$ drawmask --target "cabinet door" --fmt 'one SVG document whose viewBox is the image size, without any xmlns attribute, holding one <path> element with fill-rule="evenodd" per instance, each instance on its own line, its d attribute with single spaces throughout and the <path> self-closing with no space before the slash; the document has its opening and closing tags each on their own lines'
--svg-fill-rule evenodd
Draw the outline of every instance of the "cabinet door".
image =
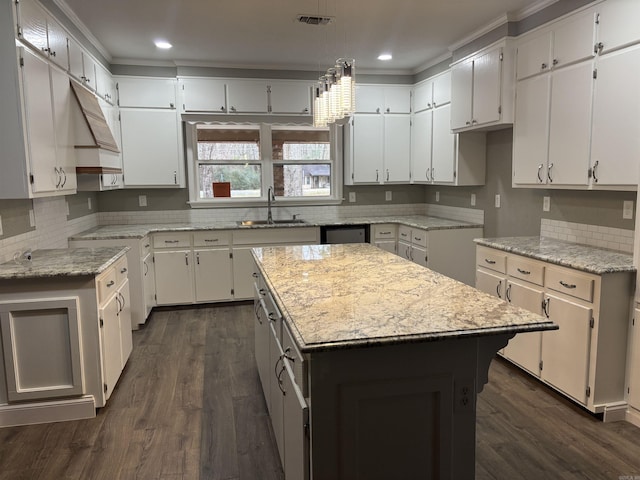
<svg viewBox="0 0 640 480">
<path fill-rule="evenodd" d="M 501 58 L 502 52 L 502 48 L 498 48 L 480 55 L 474 59 L 473 75 L 473 93 L 472 124 L 478 124 L 480 125 L 500 120 L 501 96 L 501 90 L 502 62 Z"/>
<path fill-rule="evenodd" d="M 383 179 L 384 117 L 381 115 L 359 115 L 355 114 L 353 120 L 353 165 L 354 183 L 380 183 Z"/>
<path fill-rule="evenodd" d="M 176 80 L 172 78 L 159 78 L 117 77 L 118 93 L 118 105 L 121 107 L 160 108 L 166 109 L 175 108 L 176 100 Z"/>
<path fill-rule="evenodd" d="M 310 114 L 311 110 L 311 86 L 307 82 L 293 81 L 270 81 L 270 92 L 269 96 L 271 113 L 282 114 Z"/>
<path fill-rule="evenodd" d="M 553 53 L 553 58 L 552 62 L 555 69 L 571 63 L 590 58 L 594 56 L 595 32 L 595 20 L 593 11 L 590 11 L 586 13 L 572 16 L 570 21 L 562 23 L 560 27 L 554 30 Z"/>
<path fill-rule="evenodd" d="M 261 80 L 240 80 L 234 79 L 227 82 L 227 93 L 228 97 L 229 113 L 268 113 L 267 81 Z"/>
<path fill-rule="evenodd" d="M 96 90 L 96 75 L 97 63 L 87 52 L 83 50 L 82 52 L 83 74 L 82 80 L 84 85 L 91 90 L 94 91 Z"/>
<path fill-rule="evenodd" d="M 402 257 L 408 260 L 412 260 L 411 255 L 411 244 L 406 242 L 400 241 L 398 241 L 397 246 L 397 255 Z"/>
<path fill-rule="evenodd" d="M 59 186 L 61 179 L 57 169 L 56 158 L 56 146 L 55 131 L 53 121 L 53 112 L 49 71 L 49 66 L 46 61 L 29 50 L 21 48 L 21 56 L 23 60 L 22 75 L 27 135 L 28 140 L 31 171 L 33 176 L 32 191 L 38 193 L 55 191 Z"/>
<path fill-rule="evenodd" d="M 547 75 L 533 77 L 517 83 L 513 148 L 513 184 L 525 185 L 545 184 L 547 177 L 548 142 L 549 136 L 549 114 L 551 94 L 551 77 Z"/>
<path fill-rule="evenodd" d="M 268 410 L 271 411 L 270 388 L 270 376 L 271 366 L 269 354 L 270 342 L 270 323 L 268 319 L 267 314 L 260 297 L 256 296 L 254 299 L 254 310 L 255 314 L 254 333 L 255 358 L 261 384 Z"/>
<path fill-rule="evenodd" d="M 595 83 L 591 152 L 591 166 L 594 167 L 593 185 L 638 185 L 638 161 L 640 154 L 640 95 L 632 94 L 640 84 L 640 45 L 598 58 L 598 74 Z"/>
<path fill-rule="evenodd" d="M 423 247 L 415 245 L 412 245 L 411 250 L 410 257 L 413 262 L 424 267 L 428 267 L 427 249 Z"/>
<path fill-rule="evenodd" d="M 33 47 L 47 55 L 48 50 L 47 27 L 47 14 L 35 0 L 21 0 L 18 4 L 18 10 L 19 38 L 32 45 Z"/>
<path fill-rule="evenodd" d="M 541 347 L 542 336 L 541 332 L 529 332 L 527 333 L 518 333 L 512 338 L 504 349 L 504 356 L 539 377 L 540 371 Z M 544 296 L 542 289 L 529 284 L 509 280 L 507 287 L 506 294 L 507 300 L 513 305 L 520 307 L 542 316 L 542 303 Z"/>
<path fill-rule="evenodd" d="M 69 63 L 67 41 L 67 34 L 64 28 L 52 17 L 48 15 L 47 18 L 47 32 L 49 55 L 50 60 L 66 71 L 69 69 Z"/>
<path fill-rule="evenodd" d="M 284 390 L 283 386 L 286 373 L 286 367 L 284 363 L 284 358 L 283 351 L 277 337 L 273 326 L 269 325 L 270 332 L 269 337 L 270 344 L 269 348 L 270 356 L 270 388 L 271 408 L 269 412 L 281 462 L 285 466 L 284 435 L 284 424 L 283 420 L 284 408 Z"/>
<path fill-rule="evenodd" d="M 54 119 L 56 150 L 55 157 L 58 170 L 61 176 L 59 189 L 71 192 L 75 192 L 77 186 L 75 150 L 76 138 L 73 126 L 74 109 L 76 100 L 70 86 L 70 80 L 66 74 L 56 69 L 50 69 Z"/>
<path fill-rule="evenodd" d="M 437 76 L 433 80 L 433 108 L 438 107 L 451 102 L 451 70 Z"/>
<path fill-rule="evenodd" d="M 410 93 L 411 89 L 409 86 L 389 86 L 383 88 L 384 100 L 384 113 L 403 114 L 409 114 L 411 111 L 411 97 Z"/>
<path fill-rule="evenodd" d="M 375 246 L 383 250 L 396 254 L 397 252 L 396 242 L 394 241 L 375 241 Z"/>
<path fill-rule="evenodd" d="M 629 367 L 629 388 L 628 401 L 629 405 L 636 409 L 640 409 L 640 309 L 636 308 L 634 311 L 634 320 L 630 331 L 631 339 L 629 343 L 631 347 L 630 356 L 628 363 Z"/>
<path fill-rule="evenodd" d="M 432 164 L 431 178 L 433 182 L 442 183 L 453 183 L 455 180 L 454 176 L 456 135 L 451 133 L 451 104 L 434 109 L 433 114 L 433 141 Z"/>
<path fill-rule="evenodd" d="M 521 44 L 517 48 L 516 73 L 518 80 L 540 73 L 548 71 L 551 67 L 552 41 L 552 35 L 550 31 L 534 38 L 529 39 Z"/>
<path fill-rule="evenodd" d="M 99 315 L 101 326 L 101 339 L 102 371 L 105 396 L 105 401 L 109 398 L 114 389 L 122 370 L 122 351 L 119 320 L 118 316 L 119 308 L 119 296 L 113 295 L 106 305 L 99 309 Z"/>
<path fill-rule="evenodd" d="M 0 337 L 6 375 L 8 402 L 70 396 L 83 394 L 83 381 L 80 345 L 79 305 L 77 297 L 44 300 L 38 299 L 16 302 L 0 303 Z"/>
<path fill-rule="evenodd" d="M 612 50 L 628 45 L 636 43 L 640 41 L 640 22 L 637 21 L 640 16 L 640 3 L 636 0 L 609 0 L 600 4 L 598 8 L 599 17 L 598 32 L 598 41 L 603 44 L 602 53 L 606 53 Z"/>
<path fill-rule="evenodd" d="M 384 105 L 384 91 L 382 86 L 372 85 L 364 85 L 356 84 L 356 92 L 355 96 L 356 108 L 356 113 L 382 113 Z"/>
<path fill-rule="evenodd" d="M 471 59 L 453 66 L 451 70 L 451 109 L 451 128 L 455 129 L 467 127 L 471 125 L 472 113 L 473 89 L 473 75 L 474 63 Z"/>
<path fill-rule="evenodd" d="M 190 250 L 181 250 L 177 251 L 158 251 L 154 252 L 155 262 L 156 290 L 157 305 L 169 305 L 187 303 L 193 303 L 194 296 L 193 287 L 192 261 Z"/>
<path fill-rule="evenodd" d="M 430 110 L 416 113 L 413 117 L 411 127 L 411 177 L 413 182 L 421 182 L 419 183 L 429 182 L 431 178 L 430 174 L 432 154 L 432 124 L 433 112 Z M 449 124 L 446 128 L 450 128 Z"/>
<path fill-rule="evenodd" d="M 559 326 L 559 330 L 543 332 L 542 337 L 542 353 L 543 369 L 541 373 L 541 378 L 581 403 L 585 404 L 587 399 L 586 392 L 589 370 L 589 360 L 591 333 L 590 321 L 592 317 L 592 309 L 569 301 L 561 297 L 546 294 L 546 312 L 549 318 Z"/>
<path fill-rule="evenodd" d="M 589 154 L 591 131 L 591 121 L 593 82 L 593 62 L 588 61 L 553 72 L 552 77 L 549 137 L 548 178 L 549 183 L 561 185 L 587 185 L 588 181 Z"/>
<path fill-rule="evenodd" d="M 412 111 L 415 113 L 432 108 L 433 100 L 433 80 L 428 80 L 415 86 L 412 97 Z"/>
<path fill-rule="evenodd" d="M 127 186 L 175 186 L 181 184 L 180 171 L 181 154 L 180 147 L 180 127 L 176 110 L 144 109 L 120 109 L 122 140 L 122 153 L 124 174 Z"/>
<path fill-rule="evenodd" d="M 308 408 L 304 398 L 294 380 L 293 371 L 289 361 L 286 357 L 283 361 L 287 371 L 282 375 L 284 395 L 283 416 L 283 430 L 285 459 L 283 467 L 286 479 L 308 480 L 309 476 L 309 441 L 306 433 L 308 426 Z"/>
<path fill-rule="evenodd" d="M 119 307 L 118 315 L 121 353 L 121 369 L 123 369 L 126 363 L 129 358 L 133 348 L 131 317 L 131 302 L 129 285 L 129 281 L 127 278 L 117 291 Z"/>
<path fill-rule="evenodd" d="M 499 298 L 505 299 L 506 279 L 504 275 L 482 269 L 478 269 L 476 272 L 476 288 L 479 290 Z"/>
<path fill-rule="evenodd" d="M 384 182 L 400 182 L 409 183 L 410 179 L 411 141 L 410 135 L 411 127 L 411 116 L 407 114 L 405 115 L 385 115 L 384 120 Z"/>
<path fill-rule="evenodd" d="M 153 257 L 151 252 L 144 257 L 142 265 L 143 273 L 144 290 L 145 320 L 155 305 L 156 286 L 155 288 L 155 265 L 153 261 Z"/>
<path fill-rule="evenodd" d="M 206 78 L 183 78 L 178 81 L 182 92 L 182 103 L 183 111 L 188 112 L 213 112 L 222 113 L 227 111 L 227 106 L 225 88 L 225 81 L 216 79 Z"/>
<path fill-rule="evenodd" d="M 231 281 L 232 275 L 232 268 L 229 248 L 217 249 L 195 250 L 195 288 L 196 302 L 207 302 L 225 300 L 229 300 L 233 297 L 231 295 L 232 285 Z"/>
<path fill-rule="evenodd" d="M 233 287 L 235 300 L 246 299 L 254 298 L 254 275 L 256 268 L 251 251 L 252 247 L 235 247 L 233 250 Z"/>
<path fill-rule="evenodd" d="M 70 74 L 79 81 L 82 81 L 82 77 L 84 76 L 83 65 L 82 52 L 82 48 L 79 43 L 72 38 L 68 38 L 69 71 Z"/>
</svg>

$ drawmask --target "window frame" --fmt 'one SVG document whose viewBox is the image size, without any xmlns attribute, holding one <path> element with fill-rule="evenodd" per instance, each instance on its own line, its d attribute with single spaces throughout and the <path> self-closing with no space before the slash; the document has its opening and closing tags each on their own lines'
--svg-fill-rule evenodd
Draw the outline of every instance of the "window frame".
<svg viewBox="0 0 640 480">
<path fill-rule="evenodd" d="M 271 135 L 272 127 L 295 129 L 314 129 L 309 124 L 287 123 L 267 123 L 263 121 L 252 121 L 248 119 L 244 122 L 235 122 L 195 121 L 185 122 L 185 142 L 189 192 L 189 205 L 193 208 L 212 208 L 265 206 L 267 202 L 267 191 L 274 181 L 274 164 L 284 164 L 282 160 L 273 160 Z M 200 180 L 198 167 L 200 163 L 197 154 L 197 124 L 217 125 L 223 127 L 259 127 L 260 135 L 260 159 L 254 162 L 261 164 L 261 191 L 259 197 L 237 197 L 200 199 L 199 188 Z M 330 145 L 331 195 L 320 197 L 313 196 L 305 197 L 293 197 L 275 196 L 279 205 L 294 206 L 305 206 L 338 205 L 342 203 L 343 185 L 343 130 L 341 125 L 332 124 L 329 128 Z"/>
</svg>

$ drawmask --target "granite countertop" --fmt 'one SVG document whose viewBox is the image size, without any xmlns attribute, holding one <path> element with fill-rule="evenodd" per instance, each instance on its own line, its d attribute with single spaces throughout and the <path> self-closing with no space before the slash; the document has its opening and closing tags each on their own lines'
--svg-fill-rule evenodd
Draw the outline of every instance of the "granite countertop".
<svg viewBox="0 0 640 480">
<path fill-rule="evenodd" d="M 571 268 L 599 275 L 620 272 L 635 272 L 636 268 L 633 264 L 633 256 L 630 254 L 543 237 L 503 237 L 501 238 L 483 238 L 474 240 L 477 244 Z"/>
<path fill-rule="evenodd" d="M 96 276 L 104 271 L 127 252 L 128 247 L 100 247 L 98 248 L 45 249 L 33 251 L 31 261 L 22 258 L 18 261 L 10 261 L 0 264 L 0 280 L 27 279 L 67 276 Z"/>
<path fill-rule="evenodd" d="M 513 306 L 499 299 L 368 244 L 322 245 L 255 248 L 253 252 L 267 284 L 301 351 L 306 352 L 369 345 L 397 343 L 553 329 L 558 327 L 545 318 Z"/>
<path fill-rule="evenodd" d="M 404 216 L 365 217 L 345 218 L 332 218 L 311 220 L 304 223 L 241 226 L 235 221 L 204 222 L 163 224 L 111 225 L 96 227 L 69 237 L 70 240 L 97 240 L 142 238 L 150 233 L 163 232 L 214 230 L 237 230 L 300 227 L 315 227 L 333 225 L 373 224 L 388 223 L 396 223 L 427 230 L 465 228 L 483 228 L 482 224 L 447 219 L 436 217 L 416 215 Z"/>
</svg>

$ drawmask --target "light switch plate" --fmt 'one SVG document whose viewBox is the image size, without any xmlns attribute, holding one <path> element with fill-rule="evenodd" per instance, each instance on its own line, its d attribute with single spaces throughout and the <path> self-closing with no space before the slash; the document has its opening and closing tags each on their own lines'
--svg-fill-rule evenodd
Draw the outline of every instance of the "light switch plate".
<svg viewBox="0 0 640 480">
<path fill-rule="evenodd" d="M 631 219 L 633 218 L 633 214 L 634 202 L 632 201 L 624 201 L 623 204 L 623 219 Z"/>
<path fill-rule="evenodd" d="M 139 206 L 142 207 L 146 207 L 147 205 L 147 199 L 146 195 L 139 195 Z"/>
<path fill-rule="evenodd" d="M 34 227 L 36 226 L 35 221 L 34 209 L 29 209 L 29 217 L 30 227 Z"/>
<path fill-rule="evenodd" d="M 500 194 L 496 194 L 495 197 L 495 206 L 496 208 L 500 208 L 501 204 L 501 199 Z"/>
<path fill-rule="evenodd" d="M 392 191 L 385 191 L 385 200 L 387 201 L 391 201 L 392 199 Z"/>
<path fill-rule="evenodd" d="M 349 192 L 349 202 L 352 203 L 356 202 L 356 192 Z"/>
<path fill-rule="evenodd" d="M 476 206 L 476 194 L 474 193 L 472 193 L 470 202 L 471 206 Z"/>
<path fill-rule="evenodd" d="M 440 192 L 438 191 L 436 191 L 435 196 L 435 201 L 438 202 L 440 201 Z"/>
<path fill-rule="evenodd" d="M 543 199 L 543 211 L 547 212 L 550 211 L 550 197 L 548 196 L 544 196 Z"/>
</svg>

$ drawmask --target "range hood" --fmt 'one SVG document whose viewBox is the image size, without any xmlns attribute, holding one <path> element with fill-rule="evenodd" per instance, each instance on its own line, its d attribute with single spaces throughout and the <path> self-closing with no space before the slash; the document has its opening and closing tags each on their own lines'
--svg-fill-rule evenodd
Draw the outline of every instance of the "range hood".
<svg viewBox="0 0 640 480">
<path fill-rule="evenodd" d="M 76 82 L 71 79 L 70 83 L 79 107 L 76 111 L 75 127 L 76 133 L 75 149 L 76 153 L 76 173 L 83 173 L 98 174 L 105 173 L 121 173 L 122 169 L 120 157 L 120 152 L 116 137 L 105 117 L 105 113 L 96 96 Z"/>
</svg>

